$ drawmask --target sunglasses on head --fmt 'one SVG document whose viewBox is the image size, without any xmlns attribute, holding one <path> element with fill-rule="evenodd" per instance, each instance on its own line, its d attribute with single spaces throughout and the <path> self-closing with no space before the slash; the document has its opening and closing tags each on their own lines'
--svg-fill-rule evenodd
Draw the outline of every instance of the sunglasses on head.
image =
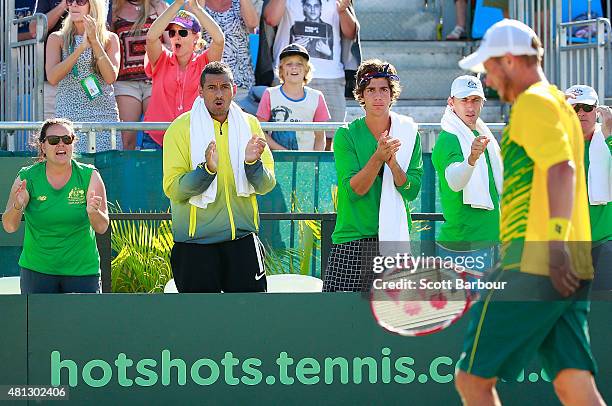
<svg viewBox="0 0 612 406">
<path fill-rule="evenodd" d="M 168 32 L 170 38 L 173 38 L 176 34 L 177 33 L 182 37 L 184 38 L 188 36 L 189 32 L 187 29 L 178 29 L 180 30 L 169 29 Z"/>
<path fill-rule="evenodd" d="M 66 145 L 69 145 L 73 143 L 74 137 L 73 135 L 61 135 L 63 136 L 56 135 L 52 135 L 50 136 L 46 136 L 45 139 L 49 144 L 50 145 L 55 145 L 59 144 L 60 140 Z"/>
<path fill-rule="evenodd" d="M 593 110 L 597 106 L 585 104 L 579 104 L 581 103 L 578 104 L 574 104 L 573 107 L 576 113 L 577 113 L 582 109 L 583 111 L 588 113 L 593 111 Z"/>
<path fill-rule="evenodd" d="M 76 3 L 76 5 L 81 6 L 83 6 L 89 3 L 89 0 L 66 0 L 66 4 L 69 6 Z"/>
</svg>

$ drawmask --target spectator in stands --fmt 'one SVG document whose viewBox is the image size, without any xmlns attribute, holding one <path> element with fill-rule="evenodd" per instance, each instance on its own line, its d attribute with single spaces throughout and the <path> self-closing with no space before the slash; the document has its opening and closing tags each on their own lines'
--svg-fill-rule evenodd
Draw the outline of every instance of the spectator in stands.
<svg viewBox="0 0 612 406">
<path fill-rule="evenodd" d="M 53 33 L 48 38 L 46 54 L 46 70 L 49 83 L 57 85 L 56 112 L 57 117 L 64 117 L 76 122 L 119 122 L 118 111 L 112 84 L 116 81 L 119 65 L 119 43 L 117 35 L 107 30 L 105 18 L 106 14 L 103 0 L 67 0 L 69 13 L 63 23 L 61 30 Z M 112 150 L 111 131 L 97 132 L 96 151 Z M 88 152 L 88 137 L 83 134 L 78 140 L 74 148 L 76 152 Z M 121 149 L 121 139 L 117 138 L 116 148 Z"/>
<path fill-rule="evenodd" d="M 175 119 L 166 132 L 163 153 L 163 188 L 171 203 L 174 244 L 171 255 L 172 272 L 179 292 L 261 292 L 267 290 L 261 243 L 257 236 L 259 221 L 256 195 L 269 193 L 275 186 L 273 159 L 258 121 L 255 117 L 245 113 L 233 101 L 236 89 L 231 70 L 224 62 L 210 62 L 203 71 L 200 80 L 199 97 L 195 100 L 192 110 Z"/>
<path fill-rule="evenodd" d="M 360 63 L 360 53 L 358 43 L 359 24 L 350 0 L 325 1 L 319 0 L 271 0 L 264 6 L 263 15 L 266 24 L 277 28 L 276 37 L 269 37 L 269 30 L 260 31 L 260 46 L 269 46 L 273 58 L 262 58 L 262 66 L 257 68 L 263 72 L 273 69 L 263 65 L 266 60 L 271 60 L 276 68 L 279 64 L 279 56 L 284 47 L 293 42 L 297 42 L 309 50 L 314 70 L 313 79 L 309 86 L 325 93 L 332 121 L 344 122 L 346 110 L 345 89 L 345 70 L 354 69 Z M 327 133 L 326 150 L 331 149 L 333 133 Z"/>
<path fill-rule="evenodd" d="M 15 0 L 14 7 L 15 18 L 20 19 L 28 17 L 33 15 L 35 6 L 36 4 L 35 0 Z M 17 41 L 23 41 L 28 40 L 32 38 L 29 31 L 29 23 L 19 23 L 18 26 L 18 34 Z"/>
<path fill-rule="evenodd" d="M 482 274 L 493 267 L 499 238 L 500 220 L 500 200 L 503 177 L 503 167 L 499 145 L 486 124 L 479 118 L 485 99 L 482 83 L 475 76 L 466 75 L 457 77 L 453 82 L 447 108 L 441 121 L 441 131 L 432 152 L 432 162 L 438 176 L 442 208 L 445 220 L 437 240 L 439 257 L 463 257 L 458 259 L 474 258 L 472 271 Z"/>
<path fill-rule="evenodd" d="M 66 0 L 36 0 L 36 8 L 35 12 L 45 14 L 47 18 L 47 34 L 44 39 L 45 43 L 45 50 L 48 37 L 52 33 L 60 30 L 63 21 L 67 14 L 68 8 Z M 55 117 L 56 92 L 57 92 L 56 86 L 52 85 L 48 82 L 46 72 L 45 72 L 44 95 L 44 115 L 45 119 Z M 29 26 L 29 30 L 32 38 L 36 38 L 37 25 L 34 19 Z M 109 9 L 106 20 L 110 23 L 111 14 Z"/>
<path fill-rule="evenodd" d="M 73 124 L 69 120 L 57 118 L 45 121 L 37 137 L 39 160 L 35 164 L 21 169 L 12 186 L 2 221 L 5 231 L 12 233 L 19 229 L 22 217 L 25 213 L 25 230 L 23 248 L 19 261 L 21 292 L 25 294 L 38 293 L 100 293 L 100 261 L 95 234 L 106 232 L 109 222 L 105 186 L 100 175 L 94 167 L 73 160 L 73 150 L 75 135 Z"/>
<path fill-rule="evenodd" d="M 204 67 L 211 61 L 219 61 L 222 56 L 225 41 L 223 33 L 218 25 L 199 4 L 197 0 L 177 0 L 156 19 L 147 33 L 146 46 L 145 71 L 153 81 L 152 96 L 144 117 L 145 121 L 171 121 L 191 108 L 198 94 L 198 79 Z M 148 131 L 143 140 L 143 148 L 159 148 L 163 143 L 164 131 Z M 207 49 L 200 53 L 204 43 L 201 37 L 201 28 L 210 33 L 212 40 Z M 168 31 L 172 48 L 169 50 L 163 47 L 160 37 L 164 31 Z M 187 10 L 178 10 L 183 4 Z"/>
<path fill-rule="evenodd" d="M 134 122 L 141 121 L 142 114 L 146 111 L 151 95 L 152 85 L 145 72 L 144 64 L 146 36 L 155 19 L 168 7 L 166 2 L 162 0 L 142 0 L 138 1 L 116 0 L 113 6 L 113 31 L 118 35 L 120 43 L 120 54 L 121 58 L 117 82 L 114 85 L 115 95 L 117 102 L 121 121 Z M 136 149 L 136 131 L 122 131 L 122 136 L 124 149 L 129 150 Z M 169 45 L 169 40 L 166 35 L 163 40 Z"/>
<path fill-rule="evenodd" d="M 225 44 L 222 61 L 228 63 L 233 73 L 235 82 L 238 90 L 235 98 L 239 99 L 247 95 L 249 90 L 255 83 L 254 71 L 249 46 L 250 39 L 249 34 L 258 26 L 259 16 L 252 0 L 206 0 L 206 10 L 221 28 L 225 36 Z M 210 34 L 206 32 L 203 37 L 209 42 L 213 41 Z"/>
<path fill-rule="evenodd" d="M 319 91 L 306 86 L 312 78 L 312 66 L 308 52 L 303 46 L 296 44 L 290 44 L 281 51 L 278 75 L 282 85 L 266 89 L 259 104 L 257 116 L 260 121 L 286 122 L 314 122 L 329 121 L 330 115 L 323 94 Z M 273 131 L 267 139 L 270 148 L 274 150 L 325 150 L 325 138 L 324 131 Z"/>
<path fill-rule="evenodd" d="M 599 105 L 599 98 L 597 92 L 591 87 L 584 85 L 575 85 L 566 90 L 568 101 L 573 107 L 579 118 L 585 142 L 585 156 L 584 156 L 591 227 L 593 264 L 595 271 L 593 286 L 595 292 L 612 290 L 612 112 L 610 108 L 604 105 Z M 602 124 L 597 123 L 597 117 L 601 118 Z"/>
<path fill-rule="evenodd" d="M 337 130 L 334 143 L 334 154 L 338 184 L 337 222 L 332 237 L 333 241 L 323 287 L 323 291 L 357 291 L 369 288 L 368 272 L 372 272 L 368 259 L 378 254 L 379 241 L 408 243 L 411 222 L 406 203 L 415 199 L 420 191 L 423 168 L 420 137 L 417 124 L 410 118 L 390 111 L 392 105 L 400 95 L 401 88 L 395 67 L 377 59 L 363 61 L 357 72 L 357 86 L 354 91 L 355 98 L 365 110 L 366 115 Z"/>
<path fill-rule="evenodd" d="M 462 40 L 467 38 L 466 29 L 466 20 L 467 0 L 455 0 L 455 14 L 456 24 L 453 30 L 447 35 L 446 40 Z"/>
</svg>

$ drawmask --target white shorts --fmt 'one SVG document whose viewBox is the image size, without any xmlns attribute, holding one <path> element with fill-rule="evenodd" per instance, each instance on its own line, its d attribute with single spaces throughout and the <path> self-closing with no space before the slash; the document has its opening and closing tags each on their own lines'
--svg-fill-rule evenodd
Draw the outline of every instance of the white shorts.
<svg viewBox="0 0 612 406">
<path fill-rule="evenodd" d="M 113 84 L 114 89 L 115 97 L 120 96 L 130 96 L 142 102 L 147 98 L 151 97 L 152 89 L 152 84 L 150 81 L 136 80 L 131 81 L 118 81 Z"/>
</svg>

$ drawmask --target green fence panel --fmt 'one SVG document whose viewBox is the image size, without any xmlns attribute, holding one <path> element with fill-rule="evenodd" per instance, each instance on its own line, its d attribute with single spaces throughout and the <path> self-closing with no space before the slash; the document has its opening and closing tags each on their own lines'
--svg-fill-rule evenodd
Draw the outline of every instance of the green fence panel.
<svg viewBox="0 0 612 406">
<path fill-rule="evenodd" d="M 92 154 L 83 154 L 96 160 L 95 165 L 99 171 L 105 183 L 109 202 L 118 203 L 124 212 L 166 212 L 170 205 L 168 198 L 164 195 L 162 185 L 163 172 L 162 165 L 162 150 L 155 151 L 108 151 Z"/>
<path fill-rule="evenodd" d="M 337 183 L 333 153 L 324 152 L 274 151 L 277 186 L 271 193 L 258 197 L 260 212 L 276 213 L 299 212 L 335 212 L 332 193 Z M 95 164 L 106 185 L 108 201 L 119 205 L 122 212 L 166 212 L 170 204 L 162 189 L 162 151 L 108 151 L 92 154 L 82 154 L 78 159 L 83 162 Z M 269 248 L 281 251 L 286 248 L 301 248 L 299 228 L 305 225 L 296 221 L 262 221 L 259 235 Z M 436 178 L 431 161 L 431 154 L 427 153 L 423 157 L 425 171 L 419 196 L 411 205 L 413 211 L 435 212 L 440 210 L 436 189 Z M 32 153 L 19 152 L 0 157 L 0 171 L 9 175 L 0 179 L 0 207 L 4 207 L 13 180 L 20 167 L 33 164 Z M 2 230 L 0 234 L 0 275 L 14 275 L 18 273 L 17 261 L 23 239 L 23 234 L 8 235 Z M 421 222 L 411 235 L 415 250 L 430 253 L 428 249 L 420 247 L 419 240 L 432 241 L 436 232 L 436 226 L 431 222 Z M 319 260 L 320 250 L 314 249 L 311 274 L 320 275 Z"/>
<path fill-rule="evenodd" d="M 24 385 L 28 383 L 27 378 L 27 356 L 27 297 L 24 295 L 0 295 L 0 385 Z"/>
</svg>

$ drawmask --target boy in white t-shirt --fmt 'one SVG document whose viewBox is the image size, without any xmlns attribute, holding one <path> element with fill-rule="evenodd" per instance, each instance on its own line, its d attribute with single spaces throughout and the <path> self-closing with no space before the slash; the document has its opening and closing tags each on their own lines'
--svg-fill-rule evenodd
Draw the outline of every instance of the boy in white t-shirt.
<svg viewBox="0 0 612 406">
<path fill-rule="evenodd" d="M 259 104 L 257 116 L 260 121 L 267 122 L 322 122 L 331 119 L 323 94 L 319 91 L 306 86 L 311 80 L 313 70 L 307 50 L 299 44 L 290 44 L 281 51 L 278 72 L 281 85 L 266 89 Z M 325 150 L 325 136 L 324 131 L 274 131 L 266 137 L 271 150 Z"/>
</svg>

